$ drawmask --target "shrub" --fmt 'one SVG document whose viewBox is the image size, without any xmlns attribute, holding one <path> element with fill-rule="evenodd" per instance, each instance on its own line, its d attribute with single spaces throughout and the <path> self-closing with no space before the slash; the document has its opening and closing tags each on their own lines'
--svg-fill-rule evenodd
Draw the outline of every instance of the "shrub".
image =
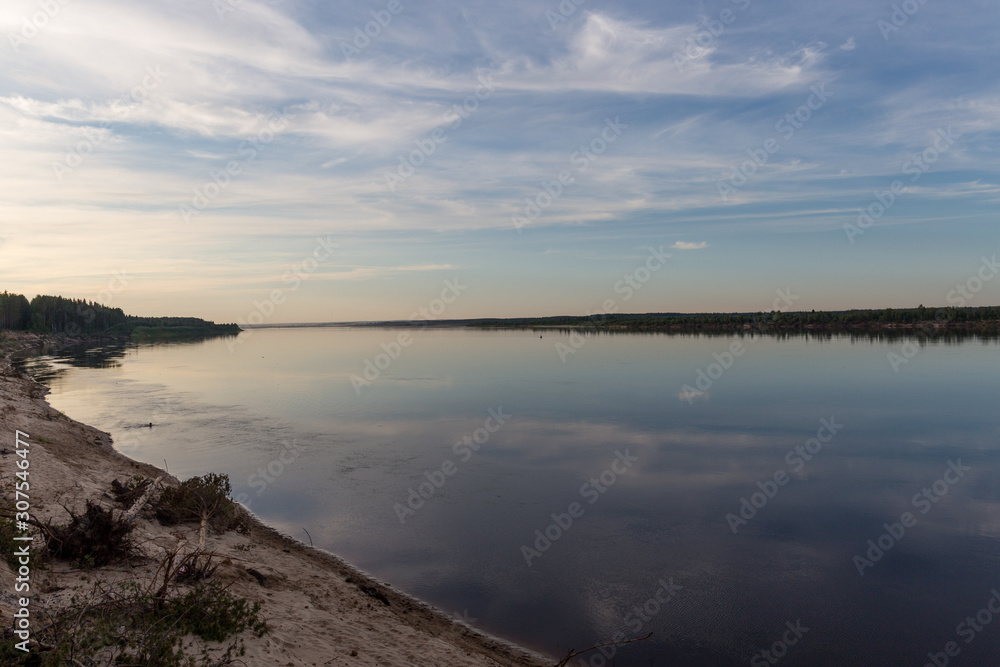
<svg viewBox="0 0 1000 667">
<path fill-rule="evenodd" d="M 240 514 L 236 505 L 229 497 L 231 488 L 228 476 L 212 473 L 191 478 L 174 487 L 165 488 L 155 505 L 156 515 L 163 525 L 172 525 L 189 521 L 199 521 L 204 517 L 215 530 L 224 531 L 235 527 L 239 524 Z"/>
<path fill-rule="evenodd" d="M 260 613 L 260 603 L 252 603 L 231 593 L 217 583 L 200 584 L 182 595 L 176 594 L 160 597 L 137 582 L 124 583 L 112 586 L 97 582 L 89 596 L 75 595 L 68 606 L 55 613 L 36 635 L 44 650 L 33 651 L 35 663 L 23 661 L 24 656 L 0 649 L 0 664 L 21 665 L 101 665 L 121 667 L 220 667 L 234 664 L 246 651 L 240 635 L 248 630 L 259 638 L 269 630 Z M 207 641 L 228 642 L 223 651 L 212 656 L 204 646 L 196 660 L 191 639 L 192 635 Z"/>
<path fill-rule="evenodd" d="M 130 559 L 135 553 L 135 547 L 131 538 L 132 526 L 91 501 L 87 501 L 85 512 L 81 516 L 70 512 L 71 520 L 66 526 L 47 526 L 46 548 L 48 553 L 57 558 L 73 561 L 76 566 L 85 568 L 100 567 L 115 562 Z"/>
<path fill-rule="evenodd" d="M 184 632 L 189 632 L 209 641 L 224 641 L 227 637 L 239 634 L 249 629 L 259 638 L 267 631 L 266 623 L 259 615 L 261 604 L 257 602 L 251 603 L 230 593 L 217 583 L 212 582 L 195 588 L 182 597 L 170 599 L 165 617 L 178 619 L 178 629 Z"/>
</svg>

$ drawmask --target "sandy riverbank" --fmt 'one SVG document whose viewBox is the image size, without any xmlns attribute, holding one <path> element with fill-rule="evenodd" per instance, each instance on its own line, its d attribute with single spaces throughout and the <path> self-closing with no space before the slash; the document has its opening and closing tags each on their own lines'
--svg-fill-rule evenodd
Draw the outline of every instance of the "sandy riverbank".
<svg viewBox="0 0 1000 667">
<path fill-rule="evenodd" d="M 337 557 L 299 543 L 253 520 L 247 533 L 208 534 L 206 546 L 223 564 L 213 576 L 232 584 L 230 591 L 260 603 L 270 631 L 259 639 L 245 632 L 246 665 L 319 666 L 333 665 L 538 666 L 556 662 L 473 630 L 431 607 L 361 573 Z M 50 407 L 44 399 L 47 389 L 13 369 L 8 354 L 0 359 L 0 473 L 4 494 L 13 499 L 15 430 L 30 435 L 30 480 L 31 512 L 41 521 L 68 522 L 67 508 L 81 511 L 88 499 L 117 508 L 108 495 L 113 479 L 126 480 L 134 475 L 163 478 L 172 485 L 177 481 L 157 468 L 128 459 L 113 450 L 110 435 L 66 417 Z M 193 523 L 167 527 L 141 516 L 134 531 L 145 557 L 134 562 L 84 571 L 52 559 L 32 575 L 32 614 L 67 604 L 71 595 L 88 589 L 93 581 L 150 580 L 160 560 L 167 552 L 197 548 L 199 526 Z M 15 575 L 0 558 L 0 611 L 7 620 L 15 612 Z M 29 334 L 4 332 L 6 350 L 37 345 L 41 339 Z"/>
</svg>

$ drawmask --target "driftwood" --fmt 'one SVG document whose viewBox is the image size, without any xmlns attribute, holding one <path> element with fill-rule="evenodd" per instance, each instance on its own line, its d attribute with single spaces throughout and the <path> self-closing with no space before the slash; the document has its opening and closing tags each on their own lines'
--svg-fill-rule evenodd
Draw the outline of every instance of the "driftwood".
<svg viewBox="0 0 1000 667">
<path fill-rule="evenodd" d="M 162 478 L 158 477 L 150 483 L 140 497 L 126 510 L 122 514 L 119 520 L 126 524 L 130 524 L 136 517 L 143 508 L 159 485 Z"/>
<path fill-rule="evenodd" d="M 566 657 L 561 660 L 555 667 L 565 667 L 569 662 L 573 658 L 603 647 L 623 645 L 647 640 L 654 634 L 650 631 L 646 636 L 627 640 L 613 641 L 595 645 L 583 650 L 579 651 L 570 650 Z"/>
</svg>

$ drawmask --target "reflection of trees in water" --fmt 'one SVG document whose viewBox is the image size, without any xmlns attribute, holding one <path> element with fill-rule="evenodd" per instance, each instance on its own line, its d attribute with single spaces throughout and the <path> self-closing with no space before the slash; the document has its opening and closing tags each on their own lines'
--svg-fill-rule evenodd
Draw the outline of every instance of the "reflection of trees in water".
<svg viewBox="0 0 1000 667">
<path fill-rule="evenodd" d="M 14 362 L 15 367 L 28 374 L 39 383 L 48 385 L 52 379 L 60 377 L 67 369 L 63 364 L 73 367 L 99 369 L 118 368 L 127 354 L 142 347 L 178 346 L 193 345 L 203 342 L 203 338 L 189 341 L 173 341 L 161 343 L 145 343 L 139 344 L 123 341 L 105 343 L 100 345 L 84 344 L 67 347 L 56 347 L 50 344 L 38 348 L 29 353 L 36 356 L 27 356 Z"/>
<path fill-rule="evenodd" d="M 121 343 L 92 347 L 83 346 L 62 351 L 56 358 L 73 366 L 77 367 L 106 369 L 119 367 L 121 364 L 119 360 L 125 357 L 128 350 L 137 346 Z"/>
<path fill-rule="evenodd" d="M 773 330 L 763 325 L 756 325 L 742 330 L 699 330 L 681 331 L 631 330 L 601 326 L 490 327 L 486 330 L 553 332 L 565 335 L 576 333 L 588 335 L 659 336 L 690 338 L 725 338 L 740 337 L 782 340 L 804 339 L 822 341 L 832 341 L 836 339 L 848 339 L 854 342 L 891 342 L 913 340 L 922 343 L 934 341 L 949 345 L 958 345 L 969 341 L 1000 342 L 1000 333 L 988 331 L 970 331 L 935 328 L 931 326 L 881 330 L 864 332 L 847 331 L 799 330 Z"/>
<path fill-rule="evenodd" d="M 35 350 L 35 354 L 47 356 L 31 356 L 15 362 L 14 366 L 29 375 L 36 381 L 42 384 L 49 385 L 51 381 L 63 375 L 67 369 L 63 364 L 74 367 L 104 369 L 120 367 L 121 361 L 130 346 L 124 343 L 118 343 L 99 346 L 77 346 L 57 349 L 43 348 Z"/>
<path fill-rule="evenodd" d="M 29 358 L 13 362 L 13 366 L 20 371 L 28 375 L 36 381 L 50 387 L 51 381 L 59 377 L 65 372 L 65 368 L 58 368 L 54 366 L 47 360 L 38 358 Z"/>
</svg>

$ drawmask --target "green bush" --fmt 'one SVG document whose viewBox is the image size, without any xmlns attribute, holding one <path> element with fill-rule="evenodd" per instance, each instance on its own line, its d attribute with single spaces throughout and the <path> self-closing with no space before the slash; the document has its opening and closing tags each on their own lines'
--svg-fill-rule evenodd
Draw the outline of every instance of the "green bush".
<svg viewBox="0 0 1000 667">
<path fill-rule="evenodd" d="M 0 649 L 0 665 L 99 665 L 123 667 L 221 667 L 234 664 L 246 651 L 240 635 L 249 629 L 258 638 L 269 630 L 260 613 L 260 603 L 252 603 L 231 593 L 215 582 L 195 586 L 185 594 L 162 597 L 155 595 L 136 582 L 111 586 L 98 582 L 89 596 L 75 595 L 70 604 L 55 614 L 36 638 L 52 649 L 34 652 L 35 663 L 25 661 L 25 656 Z M 228 643 L 223 651 L 212 656 L 204 648 L 197 660 L 192 653 L 189 641 L 192 635 L 207 641 Z"/>
<path fill-rule="evenodd" d="M 262 636 L 267 630 L 266 622 L 259 616 L 260 602 L 250 603 L 246 600 L 233 595 L 216 583 L 212 582 L 195 588 L 182 597 L 171 599 L 166 617 L 177 617 L 178 626 L 182 631 L 192 633 L 206 640 L 220 642 L 233 635 L 237 635 L 249 629 L 258 637 Z"/>
<path fill-rule="evenodd" d="M 204 516 L 213 528 L 220 531 L 232 529 L 239 524 L 240 514 L 236 505 L 229 497 L 231 493 L 231 486 L 228 476 L 214 473 L 191 478 L 174 487 L 166 487 L 155 504 L 156 516 L 163 525 L 173 525 L 189 521 L 200 521 Z"/>
</svg>

